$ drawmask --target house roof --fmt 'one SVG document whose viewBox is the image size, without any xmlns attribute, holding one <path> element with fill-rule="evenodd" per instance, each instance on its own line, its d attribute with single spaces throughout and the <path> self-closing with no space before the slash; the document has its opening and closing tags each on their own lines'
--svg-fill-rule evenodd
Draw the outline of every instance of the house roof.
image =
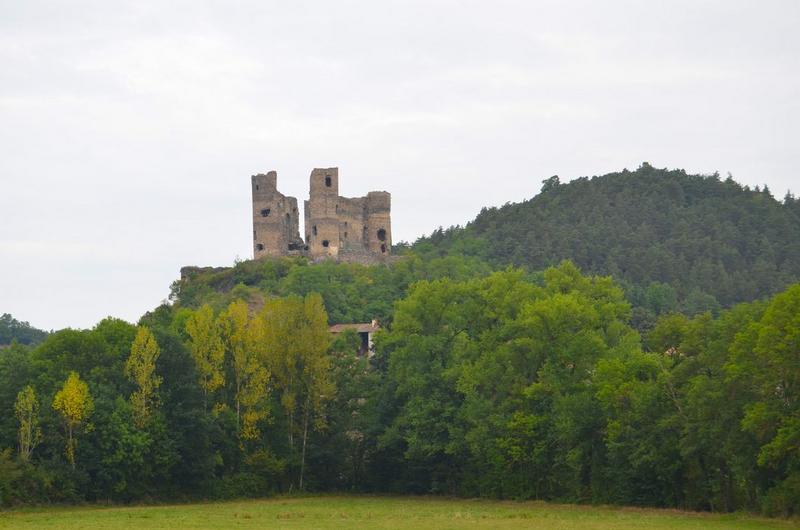
<svg viewBox="0 0 800 530">
<path fill-rule="evenodd" d="M 373 333 L 379 329 L 381 329 L 379 325 L 371 323 L 353 323 L 349 324 L 337 324 L 329 327 L 329 331 L 334 334 L 340 333 L 346 330 L 351 329 L 359 333 Z"/>
</svg>

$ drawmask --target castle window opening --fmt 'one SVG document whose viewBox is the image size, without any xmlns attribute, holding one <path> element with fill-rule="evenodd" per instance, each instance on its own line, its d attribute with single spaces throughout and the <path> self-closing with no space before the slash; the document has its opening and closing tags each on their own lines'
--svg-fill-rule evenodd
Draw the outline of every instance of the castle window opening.
<svg viewBox="0 0 800 530">
<path fill-rule="evenodd" d="M 259 185 L 256 185 L 256 189 L 258 192 L 259 189 Z"/>
<path fill-rule="evenodd" d="M 377 231 L 377 236 L 379 241 L 386 241 L 386 230 L 382 228 Z"/>
<path fill-rule="evenodd" d="M 348 235 L 348 233 L 346 232 L 344 232 L 344 238 L 347 239 Z"/>
<path fill-rule="evenodd" d="M 253 238 L 254 240 L 257 239 L 256 234 L 256 230 L 253 230 Z"/>
<path fill-rule="evenodd" d="M 323 240 L 322 242 L 322 246 L 325 247 L 329 247 L 329 241 L 327 240 Z"/>
<path fill-rule="evenodd" d="M 381 252 L 384 253 L 386 252 L 386 246 L 385 244 L 381 244 Z"/>
<path fill-rule="evenodd" d="M 312 228 L 312 232 L 314 236 L 316 236 L 318 232 L 317 231 L 317 227 L 315 224 Z"/>
<path fill-rule="evenodd" d="M 271 211 L 268 207 L 267 209 L 262 209 L 261 212 L 260 211 L 262 217 L 267 217 L 270 215 Z"/>
<path fill-rule="evenodd" d="M 264 250 L 264 245 L 260 243 L 259 242 L 256 246 L 256 249 L 260 251 Z"/>
<path fill-rule="evenodd" d="M 327 187 L 331 187 L 332 183 L 332 181 L 330 175 L 326 175 L 325 180 L 325 186 Z"/>
</svg>

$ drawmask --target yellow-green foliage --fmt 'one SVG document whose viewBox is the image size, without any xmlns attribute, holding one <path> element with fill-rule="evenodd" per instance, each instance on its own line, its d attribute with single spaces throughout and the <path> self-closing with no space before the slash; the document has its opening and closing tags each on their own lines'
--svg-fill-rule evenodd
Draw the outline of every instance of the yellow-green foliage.
<svg viewBox="0 0 800 530">
<path fill-rule="evenodd" d="M 15 405 L 15 413 L 20 425 L 18 432 L 20 458 L 26 461 L 30 459 L 31 453 L 41 439 L 42 434 L 39 425 L 39 404 L 33 387 L 29 385 L 18 393 Z"/>
<path fill-rule="evenodd" d="M 260 313 L 264 323 L 263 345 L 278 387 L 281 391 L 281 401 L 287 416 L 289 446 L 294 446 L 296 434 L 300 434 L 302 441 L 299 487 L 303 489 L 303 478 L 306 448 L 310 426 L 318 430 L 325 426 L 323 404 L 332 398 L 335 390 L 330 374 L 330 358 L 326 354 L 330 341 L 326 315 L 321 296 L 317 294 L 310 294 L 304 298 L 292 297 L 270 300 Z"/>
<path fill-rule="evenodd" d="M 138 328 L 137 334 L 132 345 L 130 355 L 125 366 L 125 375 L 138 386 L 131 396 L 130 399 L 136 426 L 140 428 L 147 424 L 155 405 L 156 392 L 162 381 L 161 377 L 156 374 L 156 362 L 160 354 L 159 348 L 154 336 L 148 328 L 143 326 Z"/>
<path fill-rule="evenodd" d="M 53 401 L 53 409 L 61 414 L 67 431 L 67 440 L 65 453 L 71 465 L 75 467 L 75 459 L 76 441 L 74 437 L 75 431 L 84 423 L 94 410 L 94 404 L 87 384 L 81 380 L 78 374 L 73 371 L 69 375 L 62 388 L 56 394 Z"/>
<path fill-rule="evenodd" d="M 268 405 L 270 373 L 266 365 L 266 352 L 261 351 L 264 332 L 264 323 L 262 319 L 251 317 L 247 304 L 240 299 L 231 304 L 219 317 L 223 338 L 231 357 L 235 381 L 235 391 L 236 411 L 240 437 L 245 440 L 255 440 L 261 435 L 257 423 L 268 417 L 269 411 Z"/>
<path fill-rule="evenodd" d="M 186 330 L 190 338 L 189 347 L 197 368 L 199 376 L 199 383 L 207 397 L 225 384 L 223 368 L 225 350 L 212 309 L 209 305 L 203 305 L 186 321 Z"/>
</svg>

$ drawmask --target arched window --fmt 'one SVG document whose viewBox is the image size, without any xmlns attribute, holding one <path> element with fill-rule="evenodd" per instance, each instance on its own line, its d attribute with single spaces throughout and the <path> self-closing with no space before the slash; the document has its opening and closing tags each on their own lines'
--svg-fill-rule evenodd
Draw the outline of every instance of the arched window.
<svg viewBox="0 0 800 530">
<path fill-rule="evenodd" d="M 377 236 L 379 241 L 386 241 L 386 230 L 382 228 L 377 231 Z"/>
<path fill-rule="evenodd" d="M 326 175 L 325 178 L 325 186 L 327 187 L 331 187 L 332 185 L 332 180 L 330 175 Z"/>
</svg>

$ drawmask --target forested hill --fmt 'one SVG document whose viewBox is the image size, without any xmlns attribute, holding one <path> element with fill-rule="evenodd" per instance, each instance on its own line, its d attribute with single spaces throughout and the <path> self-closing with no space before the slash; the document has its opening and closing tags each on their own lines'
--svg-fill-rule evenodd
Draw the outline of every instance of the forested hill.
<svg viewBox="0 0 800 530">
<path fill-rule="evenodd" d="M 19 344 L 34 345 L 40 343 L 46 338 L 47 332 L 35 328 L 26 322 L 22 322 L 15 319 L 9 314 L 5 313 L 0 316 L 0 347 L 11 344 L 15 339 Z"/>
<path fill-rule="evenodd" d="M 545 181 L 540 194 L 524 202 L 483 209 L 475 220 L 465 226 L 438 230 L 414 243 L 413 250 L 425 256 L 460 254 L 479 256 L 497 267 L 511 264 L 537 271 L 568 258 L 587 273 L 611 274 L 627 288 L 628 296 L 635 306 L 647 307 L 657 314 L 666 310 L 680 310 L 692 313 L 767 296 L 800 279 L 800 201 L 789 194 L 779 203 L 767 188 L 751 190 L 728 177 L 691 175 L 682 170 L 657 169 L 645 163 L 635 171 L 624 171 L 591 178 L 583 177 L 562 185 L 556 176 Z"/>
</svg>

